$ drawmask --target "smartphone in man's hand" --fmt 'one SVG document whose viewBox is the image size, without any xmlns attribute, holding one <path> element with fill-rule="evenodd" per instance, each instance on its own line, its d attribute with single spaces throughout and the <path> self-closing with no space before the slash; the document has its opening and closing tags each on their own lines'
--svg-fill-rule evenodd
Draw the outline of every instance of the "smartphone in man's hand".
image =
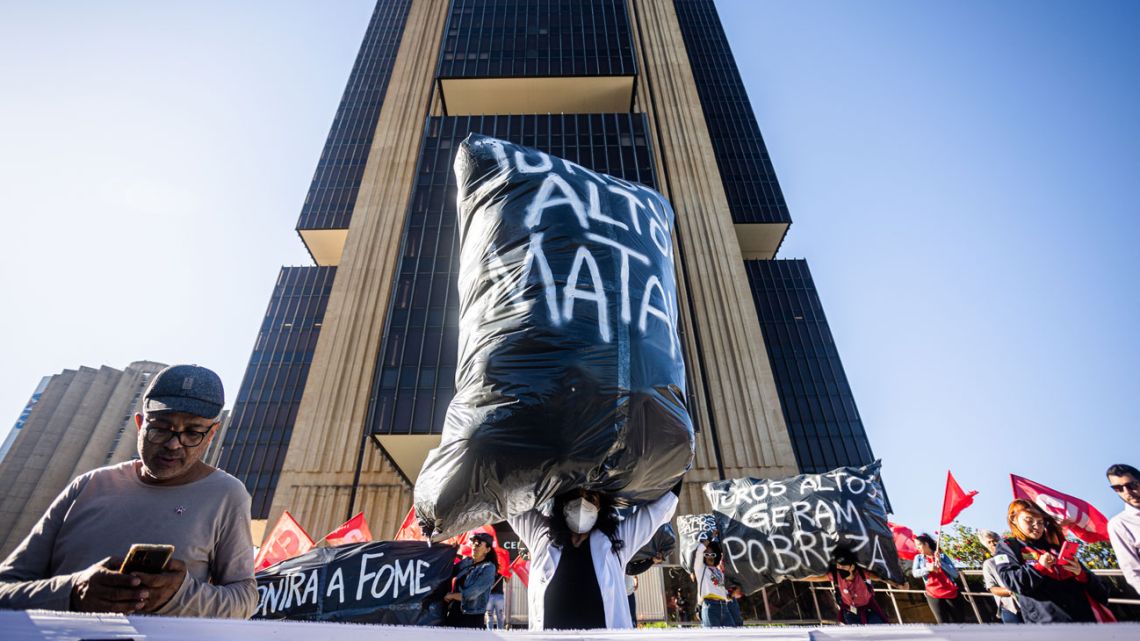
<svg viewBox="0 0 1140 641">
<path fill-rule="evenodd" d="M 152 574 L 157 574 L 163 572 L 173 555 L 175 549 L 173 545 L 155 544 L 133 544 L 127 554 L 119 570 L 120 573 L 127 573 L 136 572 Z"/>
</svg>

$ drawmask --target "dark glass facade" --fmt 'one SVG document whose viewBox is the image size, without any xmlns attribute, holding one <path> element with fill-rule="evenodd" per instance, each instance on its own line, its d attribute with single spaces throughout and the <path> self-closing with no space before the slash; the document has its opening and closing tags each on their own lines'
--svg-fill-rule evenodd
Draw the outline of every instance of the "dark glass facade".
<svg viewBox="0 0 1140 641">
<path fill-rule="evenodd" d="M 800 470 L 805 473 L 820 473 L 842 466 L 858 466 L 872 462 L 874 458 L 809 268 L 805 260 L 753 260 L 745 264 L 786 422 Z"/>
<path fill-rule="evenodd" d="M 253 497 L 252 518 L 267 518 L 277 480 L 287 449 L 319 335 L 336 267 L 282 267 L 258 336 L 233 408 L 231 421 L 227 429 L 219 466 L 243 481 Z"/>
<path fill-rule="evenodd" d="M 731 50 L 712 0 L 673 0 L 714 151 L 734 223 L 791 223 L 786 203 Z"/>
<path fill-rule="evenodd" d="M 319 161 L 297 225 L 297 230 L 348 229 L 357 195 L 411 2 L 407 0 L 378 0 Z"/>
<path fill-rule="evenodd" d="M 441 78 L 636 75 L 636 66 L 625 0 L 453 0 L 449 14 L 437 74 Z"/>
<path fill-rule="evenodd" d="M 441 434 L 447 406 L 453 396 L 458 337 L 458 313 L 457 292 L 459 252 L 457 234 L 456 181 L 452 167 L 455 149 L 470 132 L 480 133 L 537 148 L 597 171 L 656 188 L 653 162 L 647 140 L 647 122 L 644 114 L 619 114 L 431 117 L 427 122 L 401 245 L 401 254 L 376 370 L 369 430 L 374 434 Z"/>
</svg>

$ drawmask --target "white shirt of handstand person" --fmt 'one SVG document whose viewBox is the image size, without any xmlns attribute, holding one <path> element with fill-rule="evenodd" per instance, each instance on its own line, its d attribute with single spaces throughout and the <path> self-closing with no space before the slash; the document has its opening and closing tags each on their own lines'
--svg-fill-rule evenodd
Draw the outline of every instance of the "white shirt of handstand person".
<svg viewBox="0 0 1140 641">
<path fill-rule="evenodd" d="M 699 598 L 703 601 L 707 599 L 721 601 L 728 601 L 728 595 L 724 574 L 718 565 L 719 555 L 701 543 L 698 547 L 697 553 L 702 565 L 697 571 L 698 591 Z"/>
<path fill-rule="evenodd" d="M 637 508 L 623 520 L 618 521 L 608 498 L 595 492 L 576 490 L 556 496 L 549 516 L 535 509 L 507 520 L 531 553 L 531 570 L 528 594 L 529 629 L 633 628 L 625 588 L 625 568 L 631 557 L 650 540 L 659 527 L 671 518 L 677 504 L 677 495 L 669 491 L 657 500 Z"/>
</svg>

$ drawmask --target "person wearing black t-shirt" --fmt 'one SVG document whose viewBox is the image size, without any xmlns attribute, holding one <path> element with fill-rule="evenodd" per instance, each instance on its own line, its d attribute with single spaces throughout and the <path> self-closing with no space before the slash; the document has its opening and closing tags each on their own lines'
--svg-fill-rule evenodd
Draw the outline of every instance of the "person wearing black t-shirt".
<svg viewBox="0 0 1140 641">
<path fill-rule="evenodd" d="M 531 553 L 528 616 L 530 629 L 616 629 L 633 627 L 627 603 L 624 578 L 626 565 L 635 553 L 649 541 L 660 526 L 671 519 L 678 503 L 679 483 L 674 489 L 651 503 L 639 507 L 620 522 L 608 497 L 595 492 L 579 489 L 555 497 L 549 517 L 534 509 L 507 520 Z"/>
</svg>

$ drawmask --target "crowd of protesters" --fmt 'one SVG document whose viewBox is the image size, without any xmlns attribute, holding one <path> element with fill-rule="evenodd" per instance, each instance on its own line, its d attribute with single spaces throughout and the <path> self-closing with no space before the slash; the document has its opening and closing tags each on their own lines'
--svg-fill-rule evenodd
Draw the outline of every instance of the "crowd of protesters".
<svg viewBox="0 0 1140 641">
<path fill-rule="evenodd" d="M 143 396 L 142 411 L 135 415 L 139 460 L 94 470 L 75 479 L 52 504 L 23 542 L 0 565 L 0 608 L 249 618 L 258 604 L 249 527 L 250 497 L 239 480 L 201 461 L 218 427 L 225 396 L 215 372 L 193 365 L 177 365 L 156 374 Z M 628 561 L 676 511 L 680 483 L 673 491 L 619 519 L 606 495 L 580 490 L 558 496 L 549 515 L 535 509 L 508 520 L 531 555 L 528 618 L 531 629 L 635 628 L 637 579 L 625 575 Z M 1061 524 L 1032 501 L 1017 498 L 1008 506 L 1006 538 L 990 531 L 979 532 L 979 541 L 991 554 L 982 567 L 985 588 L 993 597 L 1003 623 L 1111 622 L 1106 583 L 1077 560 L 1075 542 L 1067 541 Z M 452 579 L 433 600 L 439 620 L 456 627 L 505 627 L 503 575 L 497 568 L 493 537 L 480 531 L 470 536 L 471 552 L 456 563 Z M 910 574 L 922 581 L 927 601 L 937 623 L 961 623 L 967 620 L 958 568 L 930 535 L 919 534 Z M 807 580 L 831 582 L 840 624 L 869 624 L 890 622 L 875 600 L 874 581 L 884 581 L 845 550 L 837 549 L 827 573 Z M 702 627 L 742 626 L 739 602 L 744 593 L 726 580 L 722 545 L 713 537 L 700 543 L 693 575 Z M 1124 510 L 1108 522 L 1108 533 L 1125 580 L 1140 593 L 1140 471 L 1119 463 L 1107 469 L 1108 484 L 1124 503 Z M 123 565 L 131 542 L 162 541 L 177 551 L 162 567 L 138 569 Z M 689 604 L 679 588 L 667 602 L 680 623 L 688 619 Z"/>
<path fill-rule="evenodd" d="M 979 542 L 991 553 L 982 565 L 984 586 L 995 599 L 999 620 L 1004 623 L 1025 623 L 1112 622 L 1116 620 L 1108 607 L 1108 584 L 1081 563 L 1077 557 L 1078 542 L 1066 538 L 1061 523 L 1033 501 L 1017 498 L 1010 503 L 1007 513 L 1009 536 L 1004 539 L 992 531 L 984 530 L 978 533 Z M 1123 510 L 1109 521 L 1107 532 L 1125 581 L 1140 594 L 1140 471 L 1129 465 L 1117 464 L 1108 468 L 1106 475 L 1110 486 L 1125 504 Z M 965 608 L 961 598 L 957 569 L 951 559 L 939 551 L 936 543 L 930 535 L 922 534 L 914 539 L 919 552 L 912 566 L 912 575 L 923 579 L 926 598 L 938 623 L 965 621 Z"/>
</svg>

